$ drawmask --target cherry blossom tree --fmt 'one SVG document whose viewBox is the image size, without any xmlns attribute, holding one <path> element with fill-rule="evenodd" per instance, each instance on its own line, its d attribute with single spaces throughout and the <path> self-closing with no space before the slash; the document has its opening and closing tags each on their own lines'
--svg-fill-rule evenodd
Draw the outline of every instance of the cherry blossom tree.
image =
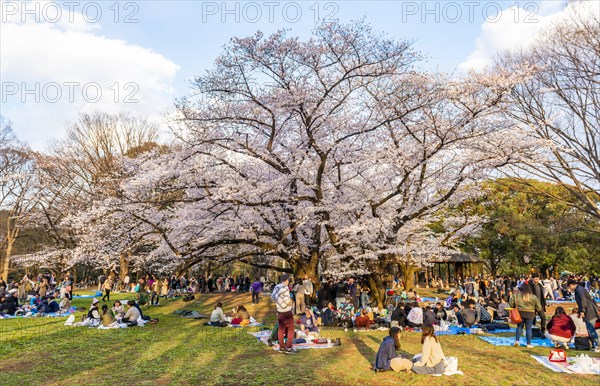
<svg viewBox="0 0 600 386">
<path fill-rule="evenodd" d="M 140 267 L 182 270 L 206 262 L 221 264 L 236 261 L 310 277 L 317 283 L 319 274 L 361 275 L 368 279 L 376 299 L 381 302 L 385 287 L 381 277 L 395 264 L 403 264 L 407 279 L 413 270 L 427 265 L 435 254 L 451 253 L 456 240 L 475 229 L 477 221 L 466 221 L 454 215 L 443 218 L 444 232 L 435 232 L 429 226 L 446 214 L 447 209 L 478 193 L 477 183 L 493 174 L 496 169 L 530 158 L 538 145 L 501 113 L 508 107 L 507 95 L 528 76 L 529 68 L 524 66 L 503 72 L 474 73 L 463 78 L 419 72 L 415 67 L 421 56 L 412 50 L 410 42 L 393 40 L 374 31 L 362 21 L 346 25 L 334 23 L 319 26 L 308 41 L 287 37 L 285 30 L 266 37 L 259 33 L 247 38 L 235 38 L 215 62 L 215 68 L 193 80 L 193 94 L 177 103 L 173 128 L 179 140 L 169 147 L 115 160 L 117 172 L 100 176 L 98 193 L 88 205 L 68 220 L 80 232 L 77 254 L 101 259 L 126 250 L 138 256 Z"/>
</svg>

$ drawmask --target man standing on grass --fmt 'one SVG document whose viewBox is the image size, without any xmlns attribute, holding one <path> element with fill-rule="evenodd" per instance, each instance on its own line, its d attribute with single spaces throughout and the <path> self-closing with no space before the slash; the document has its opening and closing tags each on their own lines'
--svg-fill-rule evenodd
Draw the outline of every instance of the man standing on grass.
<svg viewBox="0 0 600 386">
<path fill-rule="evenodd" d="M 579 315 L 585 322 L 592 345 L 591 351 L 596 352 L 600 352 L 600 339 L 595 329 L 595 325 L 596 321 L 599 317 L 597 306 L 594 300 L 587 290 L 580 283 L 570 278 L 567 283 L 567 287 L 569 291 L 575 294 L 575 298 L 579 311 Z"/>
<path fill-rule="evenodd" d="M 314 293 L 314 288 L 313 284 L 311 280 L 308 276 L 305 276 L 304 282 L 305 286 L 305 302 L 307 309 L 312 303 L 311 299 Z"/>
<path fill-rule="evenodd" d="M 250 288 L 252 295 L 252 304 L 258 304 L 260 299 L 260 293 L 262 292 L 263 288 L 263 284 L 257 277 Z"/>
<path fill-rule="evenodd" d="M 274 288 L 271 298 L 275 301 L 278 314 L 278 340 L 280 349 L 279 350 L 280 353 L 297 354 L 297 350 L 293 349 L 294 329 L 294 320 L 292 311 L 293 303 L 290 297 L 289 286 L 289 276 L 285 273 L 281 278 L 281 283 Z M 284 332 L 287 338 L 287 341 L 284 347 Z"/>
<path fill-rule="evenodd" d="M 539 311 L 537 315 L 540 317 L 540 324 L 541 322 L 540 329 L 543 334 L 546 329 L 546 319 L 545 315 L 546 307 L 546 300 L 544 294 L 544 289 L 542 284 L 540 280 L 540 277 L 538 273 L 534 273 L 530 282 L 530 284 L 533 294 L 540 300 L 541 306 L 541 311 Z"/>
</svg>

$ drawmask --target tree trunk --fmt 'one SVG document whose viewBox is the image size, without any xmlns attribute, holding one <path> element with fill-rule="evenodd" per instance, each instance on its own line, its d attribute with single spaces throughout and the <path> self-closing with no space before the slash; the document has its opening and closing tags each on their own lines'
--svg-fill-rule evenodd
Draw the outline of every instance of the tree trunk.
<svg viewBox="0 0 600 386">
<path fill-rule="evenodd" d="M 415 285 L 414 276 L 417 269 L 416 267 L 408 263 L 404 265 L 403 276 L 405 285 L 403 286 L 407 290 L 414 289 Z"/>
<path fill-rule="evenodd" d="M 208 291 L 208 283 L 211 271 L 211 265 L 210 260 L 207 264 L 206 268 L 204 271 L 204 276 L 203 285 L 201 291 L 203 293 L 207 293 Z"/>
<path fill-rule="evenodd" d="M 5 255 L 3 260 L 2 265 L 0 268 L 0 275 L 6 283 L 8 281 L 8 277 L 10 266 L 10 260 L 12 252 L 14 241 L 11 237 L 7 241 L 7 245 L 5 251 Z"/>
<path fill-rule="evenodd" d="M 316 292 L 320 286 L 320 283 L 318 271 L 318 258 L 313 257 L 308 264 L 293 264 L 292 266 L 294 278 L 310 278 L 313 284 L 314 291 L 313 294 L 316 294 Z"/>
<path fill-rule="evenodd" d="M 126 277 L 129 272 L 129 261 L 128 263 L 126 254 L 122 253 L 120 256 L 119 267 L 119 277 L 121 281 L 124 281 L 125 275 Z"/>
<path fill-rule="evenodd" d="M 370 294 L 371 300 L 376 302 L 378 308 L 382 309 L 384 305 L 383 303 L 385 299 L 385 294 L 386 290 L 384 282 L 381 275 L 375 273 L 367 275 L 367 280 L 370 290 Z"/>
</svg>

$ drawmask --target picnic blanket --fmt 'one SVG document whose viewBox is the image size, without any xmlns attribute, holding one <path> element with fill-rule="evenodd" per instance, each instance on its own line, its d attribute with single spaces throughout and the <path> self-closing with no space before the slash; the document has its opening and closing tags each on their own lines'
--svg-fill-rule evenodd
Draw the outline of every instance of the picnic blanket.
<svg viewBox="0 0 600 386">
<path fill-rule="evenodd" d="M 28 312 L 27 314 L 23 315 L 0 315 L 0 319 L 4 319 L 27 318 L 37 318 L 44 317 L 51 318 L 62 317 L 66 317 L 76 312 L 76 307 L 71 307 L 68 312 L 64 313 L 54 312 L 56 313 L 46 313 L 42 315 L 35 313 Z"/>
<path fill-rule="evenodd" d="M 90 299 L 95 297 L 95 295 L 75 295 L 74 294 L 73 299 L 85 299 L 90 298 Z"/>
<path fill-rule="evenodd" d="M 546 300 L 546 303 L 551 304 L 569 303 L 575 303 L 577 302 L 573 299 L 574 300 L 568 300 L 565 299 L 561 300 Z M 598 302 L 600 301 L 600 298 L 594 298 L 595 301 Z"/>
<path fill-rule="evenodd" d="M 243 326 L 239 325 L 235 325 L 229 324 L 228 327 L 238 328 L 249 327 L 260 327 L 264 326 L 263 324 L 255 321 L 251 321 L 248 325 Z"/>
<path fill-rule="evenodd" d="M 547 356 L 539 356 L 531 355 L 535 360 L 554 372 L 573 374 L 577 374 L 600 375 L 600 358 L 591 358 L 595 363 L 595 369 L 594 367 L 583 369 L 575 365 L 574 366 L 575 358 L 571 357 L 567 358 L 567 362 L 550 362 Z"/>
<path fill-rule="evenodd" d="M 201 314 L 198 312 L 194 310 L 177 310 L 173 312 L 173 314 L 178 315 L 185 318 L 194 319 L 205 319 L 209 318 L 209 316 Z"/>
<path fill-rule="evenodd" d="M 495 346 L 512 346 L 515 341 L 515 337 L 508 337 L 486 336 L 480 336 L 479 338 Z M 548 339 L 542 338 L 532 338 L 531 345 L 535 347 L 545 347 L 554 348 L 554 344 Z M 526 346 L 526 342 L 525 339 L 520 339 L 520 346 Z"/>
<path fill-rule="evenodd" d="M 436 335 L 463 335 L 461 334 L 469 335 L 473 334 L 478 335 L 485 333 L 491 334 L 510 333 L 516 333 L 516 328 L 504 329 L 498 329 L 491 331 L 485 330 L 485 325 L 478 326 L 476 325 L 470 328 L 466 327 L 453 326 L 449 326 L 447 330 L 440 330 L 436 329 L 435 332 Z"/>
<path fill-rule="evenodd" d="M 335 347 L 333 343 L 318 344 L 308 341 L 306 343 L 298 344 L 294 344 L 293 347 L 297 349 L 323 349 Z M 271 334 L 271 330 L 264 330 L 257 332 L 249 332 L 249 334 L 257 338 L 261 342 L 268 345 L 267 341 Z M 279 350 L 279 343 L 273 342 L 274 343 L 273 350 Z"/>
</svg>

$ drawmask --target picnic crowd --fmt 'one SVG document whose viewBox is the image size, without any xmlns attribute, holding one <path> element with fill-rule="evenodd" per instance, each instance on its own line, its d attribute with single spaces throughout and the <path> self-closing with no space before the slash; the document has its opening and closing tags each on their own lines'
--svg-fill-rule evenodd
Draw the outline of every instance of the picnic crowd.
<svg viewBox="0 0 600 386">
<path fill-rule="evenodd" d="M 94 298 L 87 313 L 80 322 L 69 324 L 76 326 L 114 328 L 140 325 L 153 319 L 144 315 L 140 305 L 158 305 L 161 298 L 171 298 L 201 292 L 231 292 L 251 293 L 251 302 L 255 304 L 261 301 L 263 293 L 269 292 L 276 305 L 278 321 L 269 340 L 270 345 L 278 343 L 280 353 L 295 354 L 294 343 L 305 341 L 328 341 L 319 335 L 319 326 L 341 326 L 346 329 L 389 329 L 389 335 L 383 341 L 377 353 L 373 369 L 377 371 L 408 370 L 422 374 L 442 374 L 445 370 L 444 354 L 435 333 L 443 333 L 453 326 L 493 330 L 508 328 L 508 320 L 517 323 L 514 346 L 519 346 L 523 331 L 529 348 L 534 335 L 548 338 L 558 347 L 568 348 L 568 343 L 574 343 L 576 349 L 598 352 L 600 345 L 598 334 L 600 317 L 595 298 L 600 298 L 600 277 L 570 276 L 543 278 L 537 273 L 521 277 L 499 276 L 495 278 L 469 277 L 448 291 L 442 280 L 433 279 L 440 297 L 433 299 L 421 299 L 415 289 L 401 290 L 402 284 L 398 279 L 386 294 L 385 307 L 379 309 L 370 301 L 370 287 L 354 278 L 343 279 L 323 278 L 317 290 L 309 277 L 293 279 L 286 274 L 280 276 L 279 284 L 268 282 L 262 277 L 252 280 L 247 276 L 210 276 L 207 280 L 174 275 L 160 278 L 150 275 L 132 281 L 128 275 L 122 280 L 116 279 L 114 272 L 107 276 L 102 275 L 97 279 L 98 290 L 103 292 L 102 302 L 110 301 L 110 293 L 114 291 L 133 292 L 137 298 L 123 304 L 118 301 L 100 306 L 100 300 Z M 68 272 L 59 280 L 53 275 L 41 275 L 32 280 L 26 275 L 22 280 L 7 283 L 0 279 L 0 315 L 25 315 L 55 313 L 66 313 L 71 306 L 74 283 L 72 275 Z M 221 327 L 229 325 L 248 326 L 252 319 L 246 307 L 238 304 L 227 317 L 220 302 L 211 313 L 208 324 Z M 411 360 L 396 356 L 401 333 L 406 330 L 421 331 L 423 352 Z M 570 311 L 561 306 L 547 319 L 546 308 L 551 301 L 575 301 Z M 513 310 L 517 310 L 521 319 L 514 320 Z"/>
</svg>

